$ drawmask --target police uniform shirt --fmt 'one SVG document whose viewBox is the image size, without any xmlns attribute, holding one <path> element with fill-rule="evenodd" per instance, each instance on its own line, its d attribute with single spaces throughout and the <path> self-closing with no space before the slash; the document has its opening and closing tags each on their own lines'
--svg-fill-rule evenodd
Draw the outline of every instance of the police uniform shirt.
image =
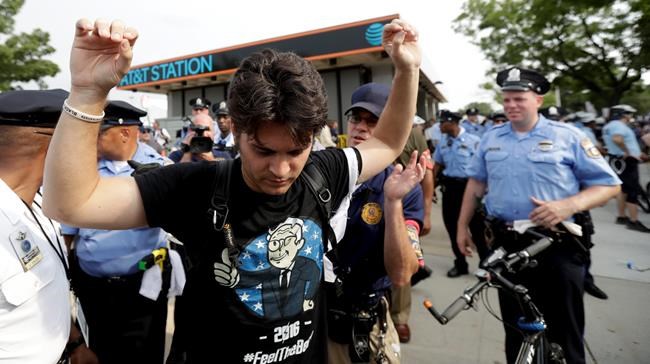
<svg viewBox="0 0 650 364">
<path fill-rule="evenodd" d="M 596 137 L 595 134 L 592 129 L 578 122 L 573 125 L 580 130 L 591 140 L 594 145 L 598 145 L 598 142 Z"/>
<path fill-rule="evenodd" d="M 602 134 L 603 140 L 608 152 L 608 154 L 618 156 L 623 156 L 624 152 L 613 140 L 614 135 L 620 135 L 624 138 L 624 143 L 628 150 L 630 155 L 636 158 L 639 158 L 641 154 L 640 148 L 634 132 L 631 128 L 622 121 L 618 120 L 613 120 L 603 127 Z"/>
<path fill-rule="evenodd" d="M 233 147 L 234 145 L 234 137 L 232 133 L 229 133 L 226 137 L 222 137 L 220 132 L 215 136 L 214 143 L 215 145 L 219 145 L 221 144 L 225 147 Z"/>
<path fill-rule="evenodd" d="M 546 201 L 563 199 L 578 193 L 581 189 L 596 185 L 617 185 L 621 182 L 590 140 L 580 131 L 572 126 L 549 120 L 540 115 L 538 122 L 530 132 L 521 136 L 513 130 L 509 122 L 495 127 L 484 135 L 479 146 L 478 154 L 472 161 L 468 174 L 472 178 L 487 184 L 488 191 L 485 200 L 488 214 L 508 222 L 528 218 L 529 213 L 535 208 L 530 196 Z"/>
<path fill-rule="evenodd" d="M 471 161 L 477 150 L 481 139 L 475 135 L 467 133 L 463 127 L 461 127 L 458 136 L 454 138 L 444 133 L 441 142 L 436 149 L 434 156 L 435 162 L 444 165 L 443 175 L 448 177 L 463 178 L 468 178 L 468 171 Z"/>
<path fill-rule="evenodd" d="M 31 213 L 17 195 L 0 178 L 0 248 L 0 362 L 25 363 L 30 364 L 55 363 L 61 355 L 69 337 L 71 316 L 69 297 L 69 285 L 62 262 L 48 242 Z M 58 232 L 58 224 L 52 225 L 36 205 L 32 203 L 32 209 L 49 238 L 55 246 L 60 242 L 60 248 L 66 256 L 64 240 Z"/>
<path fill-rule="evenodd" d="M 485 131 L 485 127 L 477 122 L 476 124 L 472 122 L 467 119 L 466 119 L 462 121 L 460 125 L 465 129 L 467 133 L 475 135 L 481 138 Z"/>
<path fill-rule="evenodd" d="M 63 234 L 68 235 L 78 235 L 75 245 L 76 256 L 83 271 L 92 276 L 99 277 L 108 277 L 134 274 L 138 272 L 138 261 L 155 249 L 166 246 L 166 234 L 161 228 L 141 228 L 126 230 L 106 230 L 79 228 L 70 227 L 63 225 Z M 100 176 L 108 177 L 121 176 L 130 176 L 133 170 L 126 162 L 117 162 L 101 159 L 98 163 L 98 169 Z M 165 164 L 165 159 L 147 145 L 139 142 L 137 149 L 132 159 L 137 162 Z"/>
</svg>

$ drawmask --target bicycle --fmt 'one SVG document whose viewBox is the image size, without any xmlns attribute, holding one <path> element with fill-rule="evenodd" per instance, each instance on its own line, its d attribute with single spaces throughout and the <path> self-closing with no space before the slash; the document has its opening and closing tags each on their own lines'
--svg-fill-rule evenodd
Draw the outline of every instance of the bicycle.
<svg viewBox="0 0 650 364">
<path fill-rule="evenodd" d="M 513 273 L 523 270 L 527 267 L 537 265 L 536 261 L 531 258 L 548 248 L 554 242 L 553 238 L 541 234 L 529 228 L 526 233 L 540 238 L 526 248 L 509 255 L 502 247 L 497 249 L 481 263 L 482 268 L 478 269 L 475 274 L 478 280 L 476 284 L 464 290 L 463 294 L 459 297 L 440 314 L 429 300 L 424 300 L 424 305 L 440 324 L 445 325 L 462 311 L 474 307 L 477 297 L 482 296 L 484 305 L 492 315 L 498 318 L 492 311 L 486 297 L 482 293 L 490 287 L 506 290 L 516 295 L 524 308 L 524 316 L 519 319 L 517 326 L 525 335 L 516 360 L 516 364 L 532 364 L 534 359 L 536 364 L 555 363 L 566 363 L 561 345 L 548 342 L 545 332 L 547 326 L 541 313 L 528 294 L 528 289 L 522 285 L 512 283 L 500 274 L 505 271 Z"/>
</svg>

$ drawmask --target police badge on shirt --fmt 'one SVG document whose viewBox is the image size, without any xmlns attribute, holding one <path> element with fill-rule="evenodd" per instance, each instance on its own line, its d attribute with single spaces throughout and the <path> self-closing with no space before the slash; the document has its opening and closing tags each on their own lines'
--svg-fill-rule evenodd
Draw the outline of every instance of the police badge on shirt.
<svg viewBox="0 0 650 364">
<path fill-rule="evenodd" d="M 35 242 L 31 233 L 27 228 L 23 226 L 15 230 L 9 237 L 13 248 L 25 272 L 31 269 L 39 263 L 43 258 L 42 253 Z"/>
</svg>

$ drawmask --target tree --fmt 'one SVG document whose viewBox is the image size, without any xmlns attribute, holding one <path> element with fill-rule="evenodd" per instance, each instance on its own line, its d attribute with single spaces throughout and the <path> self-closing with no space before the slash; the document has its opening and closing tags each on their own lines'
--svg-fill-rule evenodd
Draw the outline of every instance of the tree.
<svg viewBox="0 0 650 364">
<path fill-rule="evenodd" d="M 466 110 L 470 108 L 474 108 L 478 109 L 480 114 L 486 116 L 490 114 L 494 111 L 489 103 L 483 102 L 472 102 L 468 104 L 467 104 L 464 109 L 458 111 L 461 115 L 465 114 Z"/>
<path fill-rule="evenodd" d="M 636 85 L 642 84 L 641 75 L 650 69 L 650 2 L 645 0 L 469 0 L 463 5 L 463 11 L 456 19 L 455 30 L 472 38 L 472 42 L 479 46 L 494 66 L 491 72 L 513 65 L 539 70 L 547 75 L 562 90 L 589 100 L 600 108 L 620 103 L 621 98 Z M 577 98 L 574 103 L 579 104 Z"/>
<path fill-rule="evenodd" d="M 47 87 L 42 77 L 56 75 L 59 71 L 59 67 L 51 61 L 42 59 L 56 50 L 49 45 L 49 34 L 38 28 L 29 33 L 12 34 L 14 29 L 14 17 L 23 5 L 25 0 L 0 0 L 0 71 L 0 91 L 12 89 L 12 82 L 23 82 L 36 81 L 41 89 Z"/>
</svg>

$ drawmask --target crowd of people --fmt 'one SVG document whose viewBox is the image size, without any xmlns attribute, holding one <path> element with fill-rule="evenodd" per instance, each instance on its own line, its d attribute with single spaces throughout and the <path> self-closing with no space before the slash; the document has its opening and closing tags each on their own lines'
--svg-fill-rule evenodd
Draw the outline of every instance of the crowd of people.
<svg viewBox="0 0 650 364">
<path fill-rule="evenodd" d="M 416 28 L 398 18 L 384 27 L 382 44 L 395 69 L 392 85 L 368 83 L 355 90 L 346 114 L 346 147 L 340 148 L 338 121 L 328 120 L 324 83 L 312 64 L 294 53 L 263 50 L 244 58 L 231 81 L 228 100 L 214 104 L 204 98 L 191 99 L 192 121 L 180 134 L 175 148 L 168 132 L 155 122 L 150 129 L 140 122 L 146 112 L 124 102 L 107 100 L 108 91 L 128 72 L 138 33 L 121 22 L 78 20 L 71 55 L 71 91 L 10 91 L 0 94 L 0 192 L 3 202 L 0 217 L 0 361 L 27 363 L 163 363 L 168 297 L 175 297 L 175 331 L 167 363 L 225 362 L 230 363 L 400 363 L 400 343 L 408 342 L 411 286 L 432 273 L 424 261 L 419 239 L 431 231 L 432 202 L 437 201 L 436 186 L 442 186 L 442 215 L 455 257 L 450 279 L 469 273 L 466 257 L 476 251 L 483 260 L 494 247 L 521 248 L 531 241 L 511 229 L 513 221 L 528 219 L 541 231 L 552 231 L 561 221 L 573 221 L 582 227 L 582 238 L 559 234 L 561 242 L 539 258 L 539 265 L 512 279 L 525 285 L 547 319 L 549 338 L 561 346 L 569 363 L 584 363 L 584 292 L 596 287 L 588 275 L 590 238 L 589 210 L 619 196 L 619 222 L 640 233 L 649 231 L 637 218 L 638 163 L 647 159 L 630 124 L 635 110 L 627 105 L 613 106 L 601 142 L 590 132 L 596 117 L 579 113 L 580 129 L 539 110 L 551 83 L 540 73 L 514 66 L 498 73 L 505 108 L 483 120 L 477 108 L 468 109 L 465 116 L 443 109 L 432 126 L 415 114 L 421 56 Z M 522 312 L 517 300 L 503 294 L 499 298 L 506 337 L 507 362 L 514 361 L 522 336 L 513 328 Z M 71 308 L 69 290 L 76 296 L 76 309 Z"/>
</svg>

